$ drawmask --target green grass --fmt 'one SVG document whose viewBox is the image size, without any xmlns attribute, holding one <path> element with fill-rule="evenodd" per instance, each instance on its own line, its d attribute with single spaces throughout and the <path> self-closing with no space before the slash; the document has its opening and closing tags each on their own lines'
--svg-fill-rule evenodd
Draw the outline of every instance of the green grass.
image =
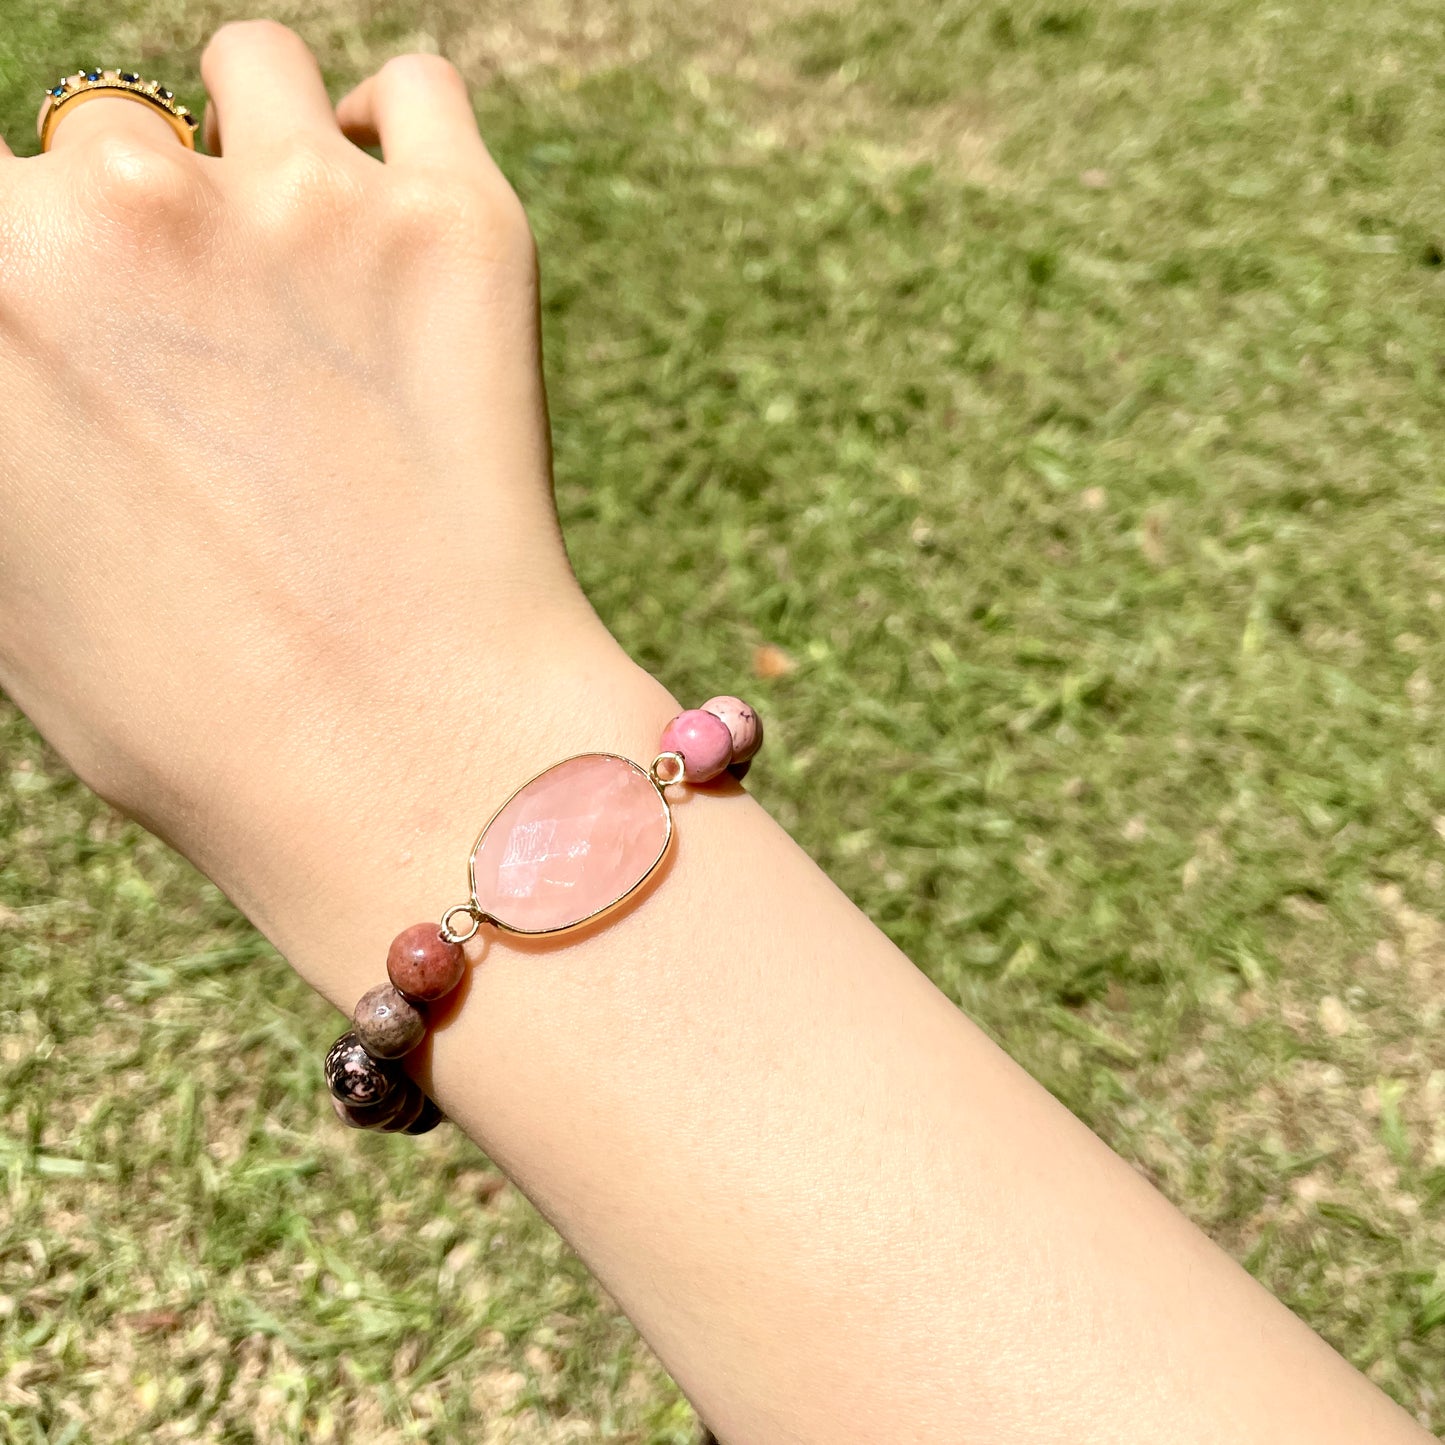
<svg viewBox="0 0 1445 1445">
<path fill-rule="evenodd" d="M 1424 0 L 939 3 L 774 1 L 731 19 L 720 6 L 426 3 L 292 6 L 338 87 L 398 48 L 440 44 L 470 71 L 486 136 L 528 205 L 541 244 L 560 508 L 583 583 L 627 646 L 685 696 L 749 675 L 760 647 L 782 649 L 792 669 L 749 683 L 771 726 L 755 791 L 943 988 L 1255 1273 L 1428 1426 L 1445 1433 L 1445 678 L 1445 193 L 1445 12 Z M 528 1206 L 447 1130 L 417 1143 L 337 1135 L 321 1095 L 318 1060 L 336 1025 L 211 889 L 67 778 L 12 710 L 0 714 L 0 1423 L 6 1440 L 690 1440 L 691 1413 L 629 1329 Z M 39 83 L 84 59 L 143 61 L 196 101 L 194 53 L 220 8 L 178 0 L 49 10 L 0 2 L 0 122 L 14 145 L 29 142 Z"/>
</svg>

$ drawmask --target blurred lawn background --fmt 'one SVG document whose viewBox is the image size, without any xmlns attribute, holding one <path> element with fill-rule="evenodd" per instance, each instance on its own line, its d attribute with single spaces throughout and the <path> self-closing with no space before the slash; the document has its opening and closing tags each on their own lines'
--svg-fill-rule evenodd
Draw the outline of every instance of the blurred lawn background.
<svg viewBox="0 0 1445 1445">
<path fill-rule="evenodd" d="M 473 80 L 484 133 L 530 210 L 541 248 L 560 509 L 583 583 L 626 644 L 685 697 L 727 687 L 756 697 L 771 731 L 754 790 L 932 978 L 1219 1241 L 1427 1426 L 1445 1432 L 1445 647 L 1444 13 L 1434 0 L 1099 0 L 618 3 L 317 0 L 272 11 L 301 29 L 338 90 L 398 50 L 441 49 Z M 449 1130 L 417 1142 L 342 1135 L 325 1104 L 318 1063 L 337 1025 L 208 884 L 86 794 L 0 702 L 0 1420 L 5 1441 L 690 1441 L 692 1413 L 625 1323 L 526 1203 Z M 0 125 L 28 149 L 41 85 L 83 63 L 136 64 L 198 103 L 196 51 L 228 9 L 184 0 L 0 3 Z M 104 327 L 104 310 L 57 325 Z"/>
</svg>

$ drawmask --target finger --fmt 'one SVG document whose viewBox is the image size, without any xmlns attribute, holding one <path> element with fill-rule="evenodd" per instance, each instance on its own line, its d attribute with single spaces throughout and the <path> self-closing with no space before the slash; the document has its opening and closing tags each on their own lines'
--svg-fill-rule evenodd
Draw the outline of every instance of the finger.
<svg viewBox="0 0 1445 1445">
<path fill-rule="evenodd" d="M 225 24 L 213 36 L 201 58 L 202 77 L 213 104 L 215 133 L 207 141 L 214 153 L 234 155 L 242 152 L 277 148 L 301 137 L 338 136 L 338 125 L 318 67 L 309 49 L 296 33 L 272 20 L 257 20 Z"/>
<path fill-rule="evenodd" d="M 0 158 L 13 157 L 13 153 L 2 135 L 0 138 Z"/>
<path fill-rule="evenodd" d="M 151 104 L 114 93 L 93 92 L 89 95 L 69 100 L 56 116 L 50 136 L 49 151 L 55 152 L 81 145 L 101 134 L 123 136 L 152 147 L 175 146 L 179 143 L 176 133 L 169 121 Z"/>
<path fill-rule="evenodd" d="M 468 169 L 474 174 L 501 177 L 480 136 L 465 82 L 451 62 L 432 54 L 413 54 L 393 58 L 341 100 L 335 111 L 343 133 L 360 146 L 380 145 L 387 164 Z"/>
</svg>

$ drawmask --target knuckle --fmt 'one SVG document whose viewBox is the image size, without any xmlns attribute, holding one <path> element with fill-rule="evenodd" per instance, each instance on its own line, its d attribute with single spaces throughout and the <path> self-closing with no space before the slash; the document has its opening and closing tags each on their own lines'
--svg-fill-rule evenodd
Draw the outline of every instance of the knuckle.
<svg viewBox="0 0 1445 1445">
<path fill-rule="evenodd" d="M 338 157 L 303 141 L 291 145 L 265 173 L 265 201 L 261 213 L 285 229 L 332 220 L 352 203 L 356 187 L 355 181 Z"/>
<path fill-rule="evenodd" d="M 469 229 L 481 219 L 481 204 L 474 187 L 450 175 L 438 172 L 418 172 L 399 176 L 390 188 L 389 211 L 392 225 L 405 234 L 423 239 L 429 235 L 443 236 L 455 231 Z"/>
<path fill-rule="evenodd" d="M 399 175 L 391 189 L 389 210 L 391 229 L 404 246 L 417 247 L 456 245 L 470 249 L 481 248 L 490 258 L 535 267 L 535 248 L 525 213 L 515 193 L 504 183 L 487 185 L 439 171 Z"/>
<path fill-rule="evenodd" d="M 509 185 L 502 181 L 491 188 L 488 198 L 489 229 L 492 243 L 501 258 L 518 268 L 523 274 L 535 278 L 538 267 L 536 243 L 525 210 L 520 199 Z"/>
<path fill-rule="evenodd" d="M 532 284 L 537 283 L 539 272 L 538 249 L 522 203 L 508 188 L 510 203 L 504 206 L 505 218 L 498 231 L 507 261 L 516 268 L 518 274 Z"/>
<path fill-rule="evenodd" d="M 493 227 L 502 237 L 532 245 L 532 232 L 525 209 L 520 199 L 510 185 L 502 182 L 491 188 L 488 203 Z"/>
<path fill-rule="evenodd" d="M 144 221 L 157 225 L 201 215 L 199 174 L 185 163 L 185 153 L 154 148 L 118 134 L 100 134 L 76 152 L 83 183 L 93 204 L 103 216 L 129 223 Z"/>
</svg>

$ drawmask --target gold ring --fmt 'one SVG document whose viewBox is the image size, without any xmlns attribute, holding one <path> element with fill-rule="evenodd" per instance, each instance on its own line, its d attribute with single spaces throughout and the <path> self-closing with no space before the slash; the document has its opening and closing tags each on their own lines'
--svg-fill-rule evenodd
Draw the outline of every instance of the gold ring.
<svg viewBox="0 0 1445 1445">
<path fill-rule="evenodd" d="M 45 94 L 37 125 L 42 152 L 49 150 L 55 127 L 62 114 L 87 101 L 105 97 L 127 98 L 151 107 L 166 119 L 183 145 L 194 151 L 198 119 L 184 106 L 175 101 L 173 92 L 156 81 L 144 81 L 134 72 L 111 69 L 89 69 L 65 77 Z"/>
</svg>

